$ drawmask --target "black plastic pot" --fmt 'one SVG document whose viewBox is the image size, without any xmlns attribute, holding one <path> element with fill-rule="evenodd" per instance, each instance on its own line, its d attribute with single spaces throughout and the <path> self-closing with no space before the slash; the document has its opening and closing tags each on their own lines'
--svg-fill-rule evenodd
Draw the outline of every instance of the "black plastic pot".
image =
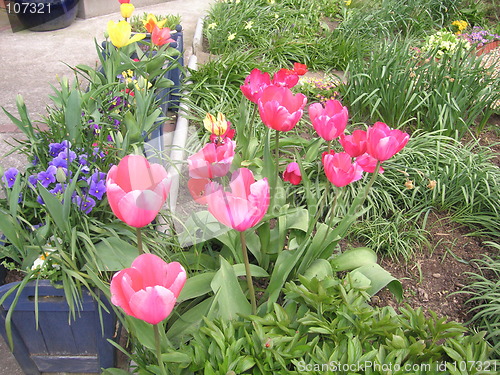
<svg viewBox="0 0 500 375">
<path fill-rule="evenodd" d="M 67 27 L 75 20 L 78 10 L 79 0 L 15 0 L 9 2 L 9 10 L 10 14 L 15 13 L 24 28 L 34 31 L 48 31 L 55 30 Z"/>
</svg>

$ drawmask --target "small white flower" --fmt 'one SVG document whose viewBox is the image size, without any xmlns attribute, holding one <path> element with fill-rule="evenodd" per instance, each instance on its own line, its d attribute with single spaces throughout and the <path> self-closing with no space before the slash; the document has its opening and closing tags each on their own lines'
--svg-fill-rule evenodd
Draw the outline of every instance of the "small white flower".
<svg viewBox="0 0 500 375">
<path fill-rule="evenodd" d="M 252 28 L 253 26 L 253 21 L 247 21 L 245 26 L 244 28 L 248 30 Z"/>
<path fill-rule="evenodd" d="M 217 24 L 218 23 L 215 22 L 211 23 L 208 25 L 208 29 L 212 29 L 216 28 Z"/>
<path fill-rule="evenodd" d="M 236 36 L 236 33 L 231 33 L 227 38 L 228 41 L 234 40 Z"/>
</svg>

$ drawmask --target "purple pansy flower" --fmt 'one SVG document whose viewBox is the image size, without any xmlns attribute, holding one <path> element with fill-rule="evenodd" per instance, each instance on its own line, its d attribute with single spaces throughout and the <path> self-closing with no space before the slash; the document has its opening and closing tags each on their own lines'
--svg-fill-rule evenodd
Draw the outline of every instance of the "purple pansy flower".
<svg viewBox="0 0 500 375">
<path fill-rule="evenodd" d="M 14 186 L 17 176 L 19 173 L 18 169 L 11 167 L 4 173 L 3 180 L 7 184 L 8 188 L 12 188 Z"/>
<path fill-rule="evenodd" d="M 56 180 L 55 173 L 56 175 L 57 167 L 52 165 L 48 167 L 46 171 L 39 172 L 38 175 L 38 180 L 46 189 L 52 182 L 53 184 Z"/>
<path fill-rule="evenodd" d="M 95 206 L 96 204 L 95 200 L 89 197 L 87 197 L 83 199 L 79 196 L 74 197 L 74 201 L 79 208 L 84 212 L 87 214 L 90 213 Z"/>
<path fill-rule="evenodd" d="M 95 197 L 99 200 L 102 200 L 103 195 L 106 191 L 106 187 L 105 182 L 104 180 L 101 180 L 97 182 L 91 181 L 90 183 L 89 190 L 89 194 Z"/>
</svg>

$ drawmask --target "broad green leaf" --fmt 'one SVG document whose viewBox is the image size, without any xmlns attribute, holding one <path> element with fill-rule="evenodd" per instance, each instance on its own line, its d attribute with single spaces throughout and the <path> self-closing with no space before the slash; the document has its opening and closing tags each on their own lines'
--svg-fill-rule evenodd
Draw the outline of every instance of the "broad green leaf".
<svg viewBox="0 0 500 375">
<path fill-rule="evenodd" d="M 398 302 L 402 301 L 403 295 L 403 290 L 401 282 L 392 276 L 388 271 L 384 270 L 381 266 L 376 263 L 366 264 L 360 267 L 355 269 L 352 273 L 361 273 L 371 281 L 370 288 L 366 291 L 372 296 L 379 292 L 382 288 L 387 287 L 395 296 Z"/>
<path fill-rule="evenodd" d="M 221 267 L 217 272 L 211 284 L 212 289 L 216 295 L 215 297 L 215 301 L 218 307 L 218 311 L 217 315 L 224 319 L 230 320 L 237 319 L 239 314 L 247 315 L 251 313 L 251 306 L 242 290 L 233 268 L 224 258 L 220 257 Z"/>
<path fill-rule="evenodd" d="M 201 296 L 208 293 L 212 291 L 210 284 L 214 278 L 215 272 L 206 272 L 187 278 L 186 282 L 177 300 L 179 303 L 184 301 L 190 299 Z"/>
<path fill-rule="evenodd" d="M 95 247 L 99 270 L 104 271 L 118 271 L 130 267 L 132 262 L 139 254 L 137 247 L 117 237 L 109 237 L 97 243 Z"/>
<path fill-rule="evenodd" d="M 336 256 L 331 260 L 331 264 L 334 271 L 341 271 L 352 270 L 359 267 L 364 265 L 373 264 L 377 262 L 377 257 L 376 253 L 372 250 L 365 247 L 361 247 L 348 250 L 341 254 Z"/>
<path fill-rule="evenodd" d="M 256 265 L 250 264 L 250 270 L 253 277 L 268 277 L 269 275 L 267 271 L 260 267 Z M 243 263 L 239 263 L 232 266 L 237 277 L 246 275 L 245 266 Z"/>
<path fill-rule="evenodd" d="M 69 134 L 71 141 L 79 145 L 80 137 L 80 132 L 82 116 L 81 99 L 79 90 L 72 90 L 69 96 L 66 104 L 65 113 L 65 122 L 66 128 Z"/>
<path fill-rule="evenodd" d="M 322 280 L 328 277 L 333 276 L 332 266 L 327 260 L 323 259 L 316 259 L 311 265 L 304 273 L 304 277 L 308 279 L 317 278 L 318 280 Z"/>
<path fill-rule="evenodd" d="M 188 335 L 195 331 L 203 319 L 205 317 L 206 317 L 210 310 L 214 301 L 214 297 L 209 297 L 211 298 L 206 299 L 184 313 L 175 321 L 167 331 L 167 337 L 169 340 L 178 341 L 180 337 Z"/>
</svg>

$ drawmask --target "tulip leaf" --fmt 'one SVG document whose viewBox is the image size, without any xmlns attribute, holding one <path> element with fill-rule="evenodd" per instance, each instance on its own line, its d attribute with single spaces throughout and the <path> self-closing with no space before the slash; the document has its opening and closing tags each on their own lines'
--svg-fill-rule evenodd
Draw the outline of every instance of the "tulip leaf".
<svg viewBox="0 0 500 375">
<path fill-rule="evenodd" d="M 251 306 L 242 290 L 235 272 L 232 266 L 222 257 L 220 257 L 221 267 L 217 272 L 211 284 L 212 289 L 216 295 L 214 301 L 218 307 L 217 316 L 227 320 L 232 320 L 238 318 L 238 314 L 242 314 L 247 315 L 251 314 Z"/>
<path fill-rule="evenodd" d="M 133 245 L 117 237 L 110 237 L 104 239 L 95 245 L 95 250 L 97 258 L 99 270 L 104 271 L 118 271 L 125 268 L 129 268 L 134 259 L 138 256 L 138 249 Z"/>
<path fill-rule="evenodd" d="M 191 308 L 181 315 L 169 328 L 166 333 L 167 337 L 170 341 L 177 342 L 184 336 L 186 337 L 196 331 L 203 319 L 209 312 L 211 308 L 214 301 L 214 297 L 210 297 Z"/>
<path fill-rule="evenodd" d="M 179 303 L 184 301 L 190 299 L 201 296 L 208 293 L 212 291 L 210 284 L 214 278 L 215 272 L 206 272 L 188 278 L 177 300 Z"/>
<path fill-rule="evenodd" d="M 81 99 L 79 90 L 72 90 L 67 100 L 67 104 L 65 110 L 65 120 L 66 128 L 70 137 L 70 140 L 75 144 L 79 144 L 80 140 L 80 132 L 82 116 Z"/>
<path fill-rule="evenodd" d="M 55 223 L 61 231 L 69 233 L 68 220 L 64 216 L 63 208 L 63 204 L 53 195 L 45 188 L 40 184 L 38 184 L 38 189 L 41 196 L 44 202 L 46 207 Z"/>
<path fill-rule="evenodd" d="M 251 275 L 254 277 L 268 277 L 269 275 L 267 271 L 260 267 L 256 265 L 251 264 L 250 267 Z M 235 271 L 236 276 L 246 276 L 245 265 L 242 263 L 238 264 L 233 265 L 234 273 Z"/>
<path fill-rule="evenodd" d="M 369 289 L 368 287 L 367 292 L 372 296 L 379 292 L 382 288 L 387 287 L 393 293 L 396 298 L 398 302 L 402 301 L 403 295 L 403 290 L 401 282 L 392 276 L 389 272 L 384 269 L 377 263 L 370 264 L 366 264 L 352 271 L 351 270 L 351 275 L 356 276 L 356 274 L 360 274 L 369 279 L 371 283 Z"/>
</svg>

